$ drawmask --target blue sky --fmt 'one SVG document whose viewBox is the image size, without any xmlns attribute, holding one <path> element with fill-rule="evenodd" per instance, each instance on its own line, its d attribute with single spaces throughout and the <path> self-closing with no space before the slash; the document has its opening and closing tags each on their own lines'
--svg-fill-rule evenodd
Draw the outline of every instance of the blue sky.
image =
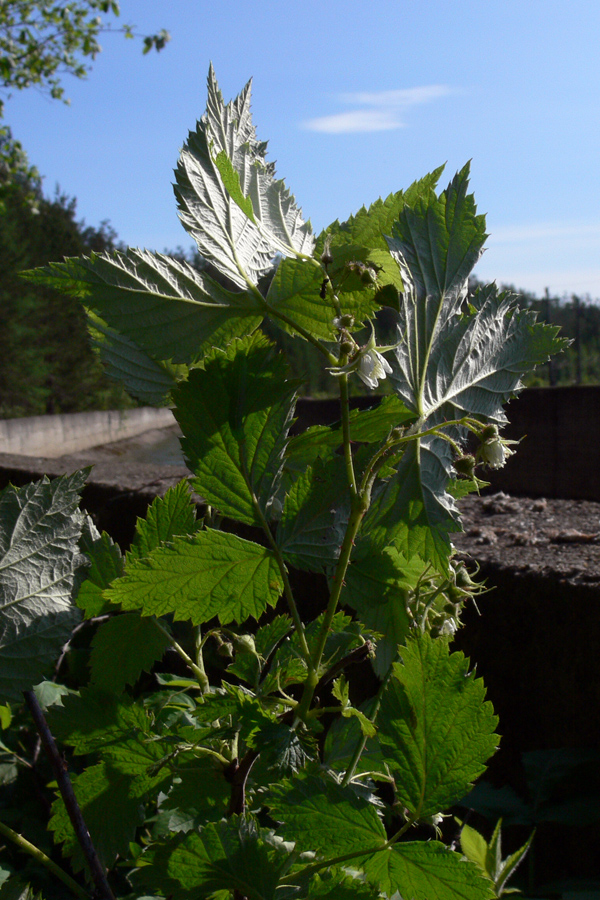
<svg viewBox="0 0 600 900">
<path fill-rule="evenodd" d="M 253 76 L 253 115 L 259 138 L 269 141 L 269 156 L 318 232 L 335 218 L 344 219 L 365 204 L 406 186 L 444 162 L 443 186 L 468 159 L 472 160 L 471 183 L 480 211 L 487 214 L 488 248 L 475 273 L 480 277 L 543 293 L 545 286 L 558 295 L 571 291 L 600 298 L 600 5 L 587 0 L 377 0 L 254 2 L 237 0 L 121 0 L 122 18 L 145 34 L 167 27 L 173 39 L 163 52 L 142 57 L 139 44 L 108 34 L 88 80 L 66 79 L 69 108 L 29 89 L 6 102 L 5 119 L 45 178 L 45 192 L 52 194 L 56 185 L 78 200 L 78 215 L 92 225 L 108 218 L 124 243 L 159 250 L 192 244 L 177 218 L 171 185 L 179 148 L 205 108 L 207 70 L 212 59 L 225 100 L 232 99 Z"/>
</svg>

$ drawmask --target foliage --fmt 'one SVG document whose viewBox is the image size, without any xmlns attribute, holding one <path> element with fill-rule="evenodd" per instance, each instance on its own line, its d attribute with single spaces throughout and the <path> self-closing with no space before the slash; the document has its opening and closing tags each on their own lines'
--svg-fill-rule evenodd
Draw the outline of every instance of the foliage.
<svg viewBox="0 0 600 900">
<path fill-rule="evenodd" d="M 267 161 L 250 116 L 250 87 L 226 106 L 210 69 L 207 111 L 181 151 L 176 190 L 183 223 L 197 241 L 205 266 L 141 250 L 103 252 L 65 260 L 28 274 L 31 282 L 56 287 L 82 302 L 105 339 L 101 352 L 132 391 L 173 401 L 194 491 L 204 500 L 199 517 L 185 481 L 154 502 L 126 555 L 75 514 L 68 536 L 48 517 L 42 564 L 34 552 L 41 542 L 34 521 L 25 518 L 30 490 L 48 497 L 49 487 L 4 490 L 7 517 L 3 577 L 2 626 L 10 626 L 39 666 L 45 659 L 40 629 L 47 611 L 36 588 L 49 565 L 73 574 L 66 585 L 83 620 L 76 632 L 92 631 L 89 681 L 66 677 L 62 660 L 54 676 L 64 685 L 56 697 L 42 685 L 52 731 L 72 756 L 74 789 L 94 846 L 76 838 L 77 805 L 61 787 L 48 826 L 77 880 L 61 868 L 58 877 L 76 894 L 91 876 L 99 897 L 113 896 L 101 879 L 109 868 L 115 895 L 132 898 L 268 900 L 413 897 L 417 900 L 492 900 L 495 886 L 480 868 L 441 840 L 419 840 L 416 825 L 434 826 L 468 792 L 497 746 L 496 717 L 469 662 L 450 647 L 463 604 L 480 590 L 454 556 L 449 535 L 461 527 L 456 498 L 478 487 L 477 462 L 499 465 L 506 455 L 502 404 L 520 390 L 522 374 L 563 346 L 555 332 L 490 285 L 467 300 L 466 282 L 485 241 L 484 223 L 469 192 L 466 167 L 438 194 L 440 170 L 315 238 L 293 197 Z M 263 321 L 314 346 L 339 387 L 341 423 L 290 437 L 298 381 L 288 373 L 285 357 L 260 329 Z M 349 413 L 349 381 L 357 376 L 370 387 L 385 378 L 394 392 L 376 408 Z M 309 614 L 294 588 L 304 573 L 318 574 L 323 591 Z M 383 304 L 397 324 L 392 346 L 377 345 L 373 323 Z M 5 739 L 13 780 L 27 778 L 13 728 Z M 70 512 L 76 475 L 54 487 L 53 499 Z M 22 671 L 7 639 L 3 684 Z M 88 578 L 80 583 L 77 533 L 89 562 Z M 17 698 L 5 688 L 0 696 L 8 723 Z M 11 600 L 19 584 L 30 585 L 22 603 Z M 23 850 L 12 824 L 3 834 Z M 13 825 L 32 821 L 13 811 Z"/>
<path fill-rule="evenodd" d="M 35 85 L 55 99 L 64 99 L 64 89 L 60 80 L 66 73 L 83 79 L 91 69 L 89 60 L 93 60 L 101 50 L 98 40 L 100 34 L 115 30 L 110 19 L 106 20 L 101 16 L 120 17 L 120 4 L 114 0 L 78 0 L 70 3 L 41 0 L 0 0 L 0 90 L 8 91 L 25 89 Z M 163 30 L 158 33 L 143 37 L 143 52 L 147 53 L 152 49 L 161 50 L 171 37 Z M 124 25 L 119 30 L 128 38 L 134 38 L 133 25 Z M 0 99 L 0 118 L 3 114 L 3 104 Z"/>
<path fill-rule="evenodd" d="M 5 417 L 116 408 L 133 405 L 123 390 L 105 375 L 102 366 L 91 348 L 87 335 L 86 318 L 80 304 L 42 286 L 26 284 L 19 275 L 21 269 L 46 264 L 51 259 L 72 254 L 110 249 L 115 245 L 115 234 L 105 222 L 97 230 L 77 222 L 75 202 L 60 194 L 51 200 L 44 197 L 39 176 L 29 165 L 26 155 L 9 136 L 2 146 L 11 148 L 13 156 L 13 175 L 3 179 L 0 171 L 0 348 L 0 416 Z"/>
<path fill-rule="evenodd" d="M 494 891 L 496 898 L 506 893 L 516 893 L 516 889 L 507 887 L 507 883 L 527 854 L 536 831 L 533 831 L 525 844 L 506 858 L 502 860 L 502 851 L 501 832 L 502 820 L 499 819 L 494 829 L 489 844 L 478 831 L 466 824 L 462 825 L 460 838 L 461 848 L 467 859 L 478 865 L 494 885 Z"/>
</svg>

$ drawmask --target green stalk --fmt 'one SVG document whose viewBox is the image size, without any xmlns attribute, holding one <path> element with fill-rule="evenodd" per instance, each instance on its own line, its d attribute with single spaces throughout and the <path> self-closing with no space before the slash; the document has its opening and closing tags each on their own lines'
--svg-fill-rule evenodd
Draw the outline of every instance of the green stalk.
<svg viewBox="0 0 600 900">
<path fill-rule="evenodd" d="M 366 735 L 362 734 L 353 754 L 341 784 L 345 787 L 352 779 L 361 756 L 365 748 L 368 739 Z M 369 719 L 374 725 L 380 708 L 383 693 L 392 673 L 392 667 L 391 664 L 388 670 L 382 681 L 377 693 L 375 705 Z"/>
<path fill-rule="evenodd" d="M 293 594 L 284 560 L 280 550 L 272 535 L 271 530 L 252 487 L 243 453 L 240 451 L 240 467 L 252 499 L 253 508 L 274 555 L 284 584 L 284 594 L 300 643 L 300 647 L 308 668 L 309 677 L 316 676 L 316 671 L 313 671 L 310 650 L 307 643 L 304 625 L 298 610 Z"/>
<path fill-rule="evenodd" d="M 348 374 L 343 374 L 339 378 L 340 401 L 341 413 L 343 449 L 347 476 L 352 498 L 356 498 L 358 494 L 352 456 L 350 436 L 348 378 Z M 340 358 L 338 365 L 341 367 L 347 363 L 347 355 Z"/>
<path fill-rule="evenodd" d="M 21 835 L 14 831 L 2 822 L 0 822 L 0 833 L 14 843 L 22 850 L 27 853 L 46 868 L 59 879 L 81 900 L 91 900 L 90 895 L 61 868 L 55 863 L 41 850 Z"/>
<path fill-rule="evenodd" d="M 202 655 L 200 648 L 198 651 L 198 658 L 202 665 L 197 665 L 193 660 L 160 622 L 156 617 L 151 618 L 157 628 L 167 639 L 171 646 L 186 663 L 190 668 L 196 677 L 200 686 L 202 693 L 206 693 L 210 686 L 209 681 L 204 670 Z"/>
</svg>

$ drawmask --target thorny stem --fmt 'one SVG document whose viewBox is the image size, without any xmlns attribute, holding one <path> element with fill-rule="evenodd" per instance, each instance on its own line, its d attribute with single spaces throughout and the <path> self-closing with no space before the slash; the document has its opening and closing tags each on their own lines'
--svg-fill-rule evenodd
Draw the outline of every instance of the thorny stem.
<svg viewBox="0 0 600 900">
<path fill-rule="evenodd" d="M 157 618 L 153 617 L 152 620 L 157 629 L 166 637 L 171 646 L 186 663 L 190 668 L 196 677 L 200 686 L 202 693 L 206 693 L 209 689 L 210 685 L 204 669 L 203 660 L 200 646 L 198 646 L 198 659 L 201 665 L 196 664 L 169 632 L 160 622 Z"/>
<path fill-rule="evenodd" d="M 70 780 L 41 708 L 33 691 L 24 691 L 25 701 L 29 709 L 45 750 L 49 758 L 63 801 L 89 868 L 91 876 L 96 888 L 97 897 L 101 900 L 115 900 L 114 896 L 106 877 L 106 872 L 101 864 L 84 820 Z"/>
<path fill-rule="evenodd" d="M 14 831 L 2 822 L 0 822 L 0 834 L 9 839 L 22 850 L 31 856 L 44 866 L 65 884 L 75 895 L 83 900 L 90 900 L 90 895 L 62 869 L 41 850 L 21 835 Z"/>
</svg>

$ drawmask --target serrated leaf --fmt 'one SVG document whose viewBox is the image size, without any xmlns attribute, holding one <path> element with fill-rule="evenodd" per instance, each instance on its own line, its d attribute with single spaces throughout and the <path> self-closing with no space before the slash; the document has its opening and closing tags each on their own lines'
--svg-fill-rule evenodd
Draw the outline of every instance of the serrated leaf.
<svg viewBox="0 0 600 900">
<path fill-rule="evenodd" d="M 243 290 L 247 288 L 247 278 L 256 285 L 261 277 L 273 269 L 275 254 L 311 256 L 314 243 L 310 224 L 303 221 L 301 212 L 283 182 L 275 179 L 274 166 L 265 160 L 266 145 L 257 140 L 250 112 L 250 82 L 235 100 L 225 105 L 211 65 L 209 72 L 207 110 L 182 150 L 176 172 L 176 191 L 182 224 L 197 243 L 200 254 Z"/>
<path fill-rule="evenodd" d="M 228 667 L 228 671 L 255 687 L 257 686 L 260 676 L 272 653 L 280 642 L 294 630 L 291 618 L 286 615 L 275 616 L 272 621 L 259 628 L 255 635 L 255 654 L 250 653 L 236 654 L 235 662 Z"/>
<path fill-rule="evenodd" d="M 130 841 L 134 840 L 136 828 L 143 823 L 144 815 L 142 802 L 145 785 L 137 784 L 135 779 L 104 763 L 89 767 L 80 775 L 72 777 L 74 790 L 95 848 L 103 865 L 110 869 L 119 855 L 126 855 Z M 63 854 L 69 856 L 74 870 L 81 871 L 86 865 L 84 856 L 75 834 L 61 797 L 53 803 L 53 814 L 48 826 L 54 837 L 55 842 L 63 844 Z"/>
<path fill-rule="evenodd" d="M 155 360 L 142 350 L 134 341 L 111 328 L 89 309 L 88 311 L 88 324 L 93 346 L 99 351 L 101 359 L 109 376 L 122 382 L 128 393 L 147 405 L 158 407 L 168 404 L 169 394 L 178 382 L 188 375 L 188 365 L 176 365 L 167 360 Z"/>
<path fill-rule="evenodd" d="M 447 641 L 441 638 L 433 639 L 425 632 L 408 639 L 402 651 L 402 664 L 394 663 L 394 673 L 384 692 L 378 722 L 381 749 L 395 777 L 398 800 L 416 820 L 437 814 L 460 800 L 473 782 L 485 769 L 485 764 L 497 747 L 498 738 L 494 731 L 497 721 L 491 703 L 485 700 L 485 689 L 481 680 L 468 670 L 468 661 L 460 651 L 450 654 Z"/>
<path fill-rule="evenodd" d="M 389 359 L 393 369 L 389 379 L 405 405 L 417 414 L 421 431 L 467 415 L 485 421 L 505 422 L 502 404 L 522 388 L 521 376 L 564 345 L 556 337 L 556 328 L 535 324 L 535 315 L 527 310 L 517 312 L 510 297 L 497 294 L 495 285 L 482 289 L 467 309 L 465 302 L 468 276 L 480 256 L 486 236 L 484 216 L 477 215 L 473 196 L 467 194 L 469 167 L 465 166 L 439 197 L 429 188 L 413 206 L 402 209 L 388 244 L 399 266 L 405 287 L 399 307 L 398 332 L 400 342 Z M 369 512 L 369 526 L 378 529 L 381 546 L 393 541 L 405 553 L 415 553 L 445 571 L 450 550 L 449 532 L 460 530 L 458 511 L 447 486 L 452 477 L 453 452 L 447 441 L 428 435 L 407 450 L 398 475 L 389 484 Z M 466 434 L 455 426 L 443 429 L 459 445 Z"/>
<path fill-rule="evenodd" d="M 270 604 L 274 606 L 283 590 L 282 577 L 272 552 L 256 544 L 231 534 L 209 530 L 187 537 L 176 538 L 171 546 L 157 548 L 145 559 L 129 561 L 123 578 L 117 580 L 104 594 L 113 603 L 118 603 L 126 610 L 140 610 L 145 616 L 173 614 L 175 621 L 188 619 L 195 625 L 202 624 L 217 615 L 222 625 L 232 621 L 241 622 L 252 616 L 258 618 Z"/>
<path fill-rule="evenodd" d="M 366 884 L 357 877 L 350 876 L 346 871 L 332 868 L 316 876 L 311 880 L 309 892 L 306 896 L 306 900 L 356 900 L 380 900 L 381 894 L 378 889 Z"/>
<path fill-rule="evenodd" d="M 349 418 L 350 438 L 352 442 L 378 443 L 385 440 L 393 428 L 415 421 L 415 413 L 405 407 L 398 397 L 391 395 L 382 398 L 378 406 L 372 409 L 351 411 Z M 308 464 L 314 462 L 315 458 L 326 448 L 336 449 L 342 446 L 343 440 L 341 421 L 331 426 L 323 426 L 319 425 L 310 427 L 300 434 L 290 439 L 287 452 L 288 456 Z"/>
<path fill-rule="evenodd" d="M 77 606 L 83 610 L 86 618 L 91 618 L 105 612 L 108 605 L 103 596 L 103 591 L 117 578 L 123 575 L 123 560 L 120 548 L 105 531 L 100 536 L 94 526 L 93 532 L 84 527 L 79 547 L 92 564 L 85 572 L 85 578 L 77 594 Z"/>
<path fill-rule="evenodd" d="M 452 454 L 449 444 L 442 440 L 428 437 L 409 443 L 395 471 L 377 492 L 361 526 L 362 533 L 367 534 L 374 549 L 381 550 L 392 544 L 407 560 L 416 556 L 424 562 L 431 562 L 438 571 L 447 572 L 451 549 L 450 534 L 460 529 L 457 509 L 453 498 L 445 489 L 450 477 Z"/>
<path fill-rule="evenodd" d="M 154 663 L 161 659 L 170 644 L 163 631 L 158 628 L 152 618 L 145 618 L 136 613 L 116 615 L 99 627 L 92 641 L 92 650 L 90 658 L 91 678 L 92 682 L 98 689 L 120 694 L 126 686 L 135 684 L 143 672 L 149 671 Z"/>
<path fill-rule="evenodd" d="M 176 779 L 166 798 L 161 803 L 161 811 L 171 810 L 171 818 L 169 822 L 169 830 L 176 832 L 189 832 L 192 828 L 204 825 L 207 820 L 218 820 L 226 816 L 231 795 L 231 784 L 226 781 L 222 772 L 211 759 L 199 757 L 190 764 L 183 766 L 178 766 Z"/>
<path fill-rule="evenodd" d="M 385 235 L 390 235 L 394 224 L 405 205 L 413 206 L 419 198 L 435 188 L 445 167 L 441 166 L 423 178 L 415 182 L 405 191 L 399 191 L 389 195 L 384 201 L 380 198 L 367 208 L 363 206 L 356 215 L 351 216 L 347 221 L 341 224 L 337 220 L 318 237 L 315 253 L 321 254 L 324 248 L 325 238 L 329 234 L 332 244 L 353 244 L 365 247 L 388 250 Z"/>
<path fill-rule="evenodd" d="M 153 887 L 160 887 L 175 900 L 208 900 L 219 890 L 236 891 L 249 900 L 275 900 L 281 895 L 276 893 L 279 879 L 287 867 L 289 852 L 275 849 L 262 838 L 262 832 L 248 816 L 242 819 L 236 817 L 206 825 L 200 833 L 190 833 L 174 844 L 168 844 L 157 852 L 154 865 L 143 873 L 150 879 Z"/>
<path fill-rule="evenodd" d="M 62 707 L 53 706 L 48 715 L 49 723 L 53 734 L 71 747 L 76 755 L 87 755 L 120 743 L 132 736 L 140 733 L 145 734 L 150 730 L 150 717 L 144 708 L 125 695 L 120 698 L 93 687 L 81 689 L 80 695 L 72 693 L 64 697 Z"/>
<path fill-rule="evenodd" d="M 460 856 L 437 841 L 398 843 L 387 849 L 373 855 L 369 860 L 362 864 L 368 881 L 391 897 L 396 892 L 403 897 L 410 897 L 414 900 L 490 900 L 494 895 L 491 883 L 482 876 L 478 868 L 473 864 L 462 860 Z"/>
<path fill-rule="evenodd" d="M 269 801 L 272 817 L 283 822 L 277 830 L 287 839 L 296 842 L 296 849 L 302 852 L 312 850 L 331 857 L 386 844 L 386 833 L 375 806 L 357 795 L 351 787 L 344 787 L 323 773 L 323 775 L 299 775 L 293 780 L 270 786 Z"/>
<path fill-rule="evenodd" d="M 72 602 L 81 569 L 86 563 L 79 550 L 78 543 L 85 518 L 78 509 L 81 490 L 89 473 L 86 469 L 50 482 L 47 478 L 21 488 L 7 487 L 0 494 L 0 700 L 19 704 L 22 700 L 22 691 L 41 681 L 69 638 L 81 615 Z"/>
<path fill-rule="evenodd" d="M 348 767 L 355 751 L 362 738 L 362 732 L 356 718 L 339 718 L 334 721 L 327 733 L 324 748 L 324 763 L 329 767 L 340 773 L 344 773 Z M 355 770 L 357 774 L 368 772 L 385 772 L 386 767 L 377 739 L 368 739 Z M 371 699 L 361 706 L 361 711 L 367 718 L 373 714 L 374 699 Z"/>
<path fill-rule="evenodd" d="M 118 251 L 85 257 L 73 258 L 25 274 L 33 282 L 50 285 L 58 290 L 76 297 L 93 310 L 108 326 L 135 343 L 153 359 L 171 361 L 175 364 L 190 364 L 202 358 L 212 346 L 225 346 L 234 338 L 255 331 L 264 316 L 262 300 L 255 294 L 247 291 L 229 291 L 205 273 L 165 255 L 137 249 L 129 249 L 125 254 Z"/>
<path fill-rule="evenodd" d="M 204 368 L 193 371 L 188 381 L 177 388 L 174 394 L 177 406 L 175 413 L 184 435 L 181 442 L 189 466 L 195 474 L 194 489 L 209 503 L 215 506 L 225 515 L 248 524 L 262 525 L 261 518 L 255 507 L 255 497 L 264 515 L 270 516 L 269 509 L 276 493 L 283 463 L 283 454 L 294 405 L 294 384 L 285 379 L 288 373 L 285 359 L 263 335 L 255 334 L 243 340 L 234 342 L 224 351 L 214 350 L 207 359 Z"/>
<path fill-rule="evenodd" d="M 297 324 L 317 338 L 330 342 L 336 339 L 336 331 L 332 323 L 336 315 L 336 310 L 327 294 L 323 299 L 321 290 L 323 283 L 324 273 L 319 264 L 314 260 L 288 258 L 281 261 L 278 266 L 268 292 L 266 300 L 269 309 L 287 317 L 288 322 L 273 316 L 279 327 L 292 334 L 298 334 L 292 325 Z"/>
<path fill-rule="evenodd" d="M 410 622 L 406 607 L 407 593 L 414 588 L 423 572 L 425 564 L 415 555 L 409 561 L 392 545 L 378 551 L 372 544 L 368 533 L 357 542 L 354 556 L 346 573 L 345 584 L 341 599 L 356 611 L 361 622 L 379 635 L 373 666 L 377 675 L 383 677 L 396 657 L 399 645 L 403 642 L 409 630 Z"/>
<path fill-rule="evenodd" d="M 342 457 L 336 456 L 324 463 L 319 458 L 293 484 L 286 497 L 281 518 L 277 528 L 276 541 L 286 561 L 296 568 L 316 572 L 323 571 L 324 567 L 334 565 L 338 558 L 350 512 L 346 471 Z"/>
<path fill-rule="evenodd" d="M 129 555 L 136 558 L 143 558 L 163 543 L 172 541 L 175 536 L 193 534 L 199 527 L 196 517 L 196 510 L 191 498 L 189 485 L 187 480 L 183 480 L 175 486 L 168 489 L 163 497 L 156 497 L 148 509 L 145 518 L 138 518 L 136 525 L 136 529 Z"/>
</svg>

